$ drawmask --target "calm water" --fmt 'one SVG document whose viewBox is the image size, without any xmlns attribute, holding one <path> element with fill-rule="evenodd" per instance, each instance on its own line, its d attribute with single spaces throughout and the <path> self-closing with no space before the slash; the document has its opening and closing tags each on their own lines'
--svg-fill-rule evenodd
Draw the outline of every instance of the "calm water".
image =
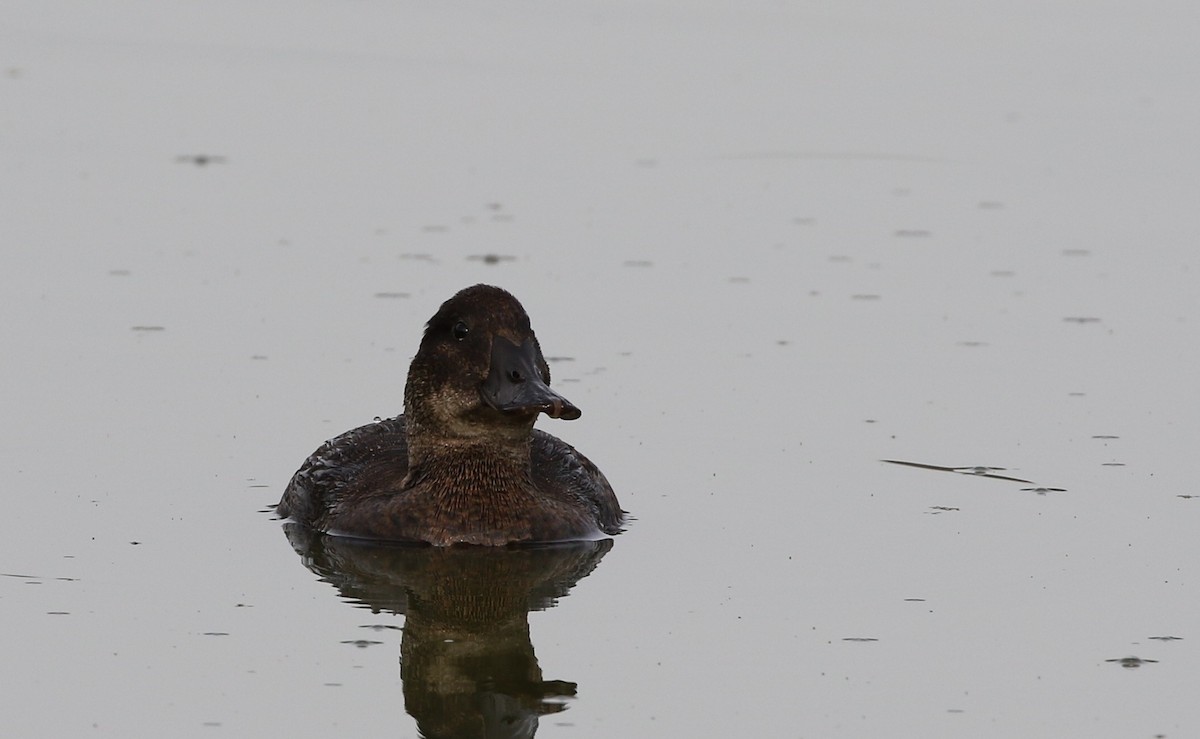
<svg viewBox="0 0 1200 739">
<path fill-rule="evenodd" d="M 1121 4 L 1029 3 L 985 9 L 938 2 L 909 7 L 645 2 L 404 7 L 389 3 L 7 3 L 0 35 L 0 291 L 7 516 L 0 553 L 3 736 L 402 736 L 434 735 L 883 737 L 1193 737 L 1200 729 L 1193 688 L 1200 665 L 1200 490 L 1190 463 L 1200 432 L 1197 366 L 1200 98 L 1192 3 L 1161 4 L 1145 15 Z M 578 422 L 540 422 L 600 464 L 636 521 L 612 542 L 514 552 L 454 552 L 366 547 L 303 535 L 264 513 L 305 456 L 331 435 L 400 410 L 404 376 L 425 319 L 456 289 L 482 280 L 510 288 L 528 308 L 560 391 L 585 411 Z"/>
</svg>

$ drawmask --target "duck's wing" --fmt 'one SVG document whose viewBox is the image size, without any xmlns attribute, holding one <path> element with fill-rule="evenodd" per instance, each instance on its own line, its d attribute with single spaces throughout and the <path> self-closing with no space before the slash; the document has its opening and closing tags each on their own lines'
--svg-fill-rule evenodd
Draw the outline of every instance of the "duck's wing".
<svg viewBox="0 0 1200 739">
<path fill-rule="evenodd" d="M 552 435 L 536 429 L 532 431 L 531 448 L 531 463 L 534 483 L 540 490 L 575 503 L 582 503 L 592 511 L 600 528 L 607 534 L 618 534 L 626 517 L 611 486 L 601 471 L 586 457 L 569 444 Z"/>
<path fill-rule="evenodd" d="M 389 474 L 401 480 L 407 472 L 407 451 L 404 416 L 378 421 L 346 432 L 326 442 L 311 454 L 291 479 L 276 510 L 279 517 L 290 518 L 311 525 L 343 498 L 368 471 L 386 467 Z"/>
</svg>

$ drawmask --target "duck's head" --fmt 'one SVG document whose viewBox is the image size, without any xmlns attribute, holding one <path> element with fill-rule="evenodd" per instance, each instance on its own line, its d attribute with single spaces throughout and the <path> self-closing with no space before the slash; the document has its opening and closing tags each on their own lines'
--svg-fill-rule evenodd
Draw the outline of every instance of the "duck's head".
<svg viewBox="0 0 1200 739">
<path fill-rule="evenodd" d="M 550 372 L 526 313 L 515 297 L 500 288 L 482 284 L 466 288 L 447 300 L 429 321 L 417 354 L 410 365 L 405 392 L 405 413 L 411 437 L 415 431 L 444 438 L 470 439 L 503 436 L 507 431 L 526 437 L 539 413 L 567 420 L 577 419 L 582 411 L 550 388 Z"/>
</svg>

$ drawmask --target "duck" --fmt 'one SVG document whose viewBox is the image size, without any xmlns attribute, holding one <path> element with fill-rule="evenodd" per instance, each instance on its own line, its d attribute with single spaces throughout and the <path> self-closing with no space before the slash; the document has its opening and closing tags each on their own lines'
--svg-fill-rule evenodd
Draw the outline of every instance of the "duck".
<svg viewBox="0 0 1200 739">
<path fill-rule="evenodd" d="M 358 427 L 329 440 L 312 453 L 292 477 L 275 509 L 278 516 L 329 535 L 443 546 L 465 545 L 498 546 L 592 540 L 620 534 L 627 517 L 603 472 L 573 446 L 533 426 L 541 414 L 560 420 L 578 420 L 582 410 L 551 388 L 550 371 L 525 309 L 512 294 L 496 286 L 480 284 L 465 288 L 443 303 L 429 320 L 407 374 L 401 415 Z"/>
</svg>

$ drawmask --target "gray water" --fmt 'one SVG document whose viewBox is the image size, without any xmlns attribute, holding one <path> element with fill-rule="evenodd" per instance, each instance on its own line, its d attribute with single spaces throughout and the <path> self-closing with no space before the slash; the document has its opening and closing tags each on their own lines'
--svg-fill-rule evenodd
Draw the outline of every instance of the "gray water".
<svg viewBox="0 0 1200 739">
<path fill-rule="evenodd" d="M 68 3 L 6 2 L 0 36 L 0 224 L 6 512 L 0 553 L 3 736 L 414 736 L 440 719 L 544 736 L 1031 737 L 1189 737 L 1197 732 L 1199 489 L 1189 462 L 1200 432 L 1197 366 L 1200 84 L 1194 4 L 1009 3 L 987 8 L 957 4 L 605 3 Z M 404 376 L 426 318 L 457 289 L 481 281 L 511 289 L 530 312 L 559 390 L 584 410 L 578 422 L 540 421 L 601 466 L 635 521 L 610 543 L 562 552 L 414 562 L 395 552 L 291 540 L 267 509 L 307 454 L 338 432 L 400 411 Z M 515 666 L 506 680 L 483 679 L 472 661 Z M 455 599 L 420 600 L 439 581 L 464 585 Z"/>
</svg>

